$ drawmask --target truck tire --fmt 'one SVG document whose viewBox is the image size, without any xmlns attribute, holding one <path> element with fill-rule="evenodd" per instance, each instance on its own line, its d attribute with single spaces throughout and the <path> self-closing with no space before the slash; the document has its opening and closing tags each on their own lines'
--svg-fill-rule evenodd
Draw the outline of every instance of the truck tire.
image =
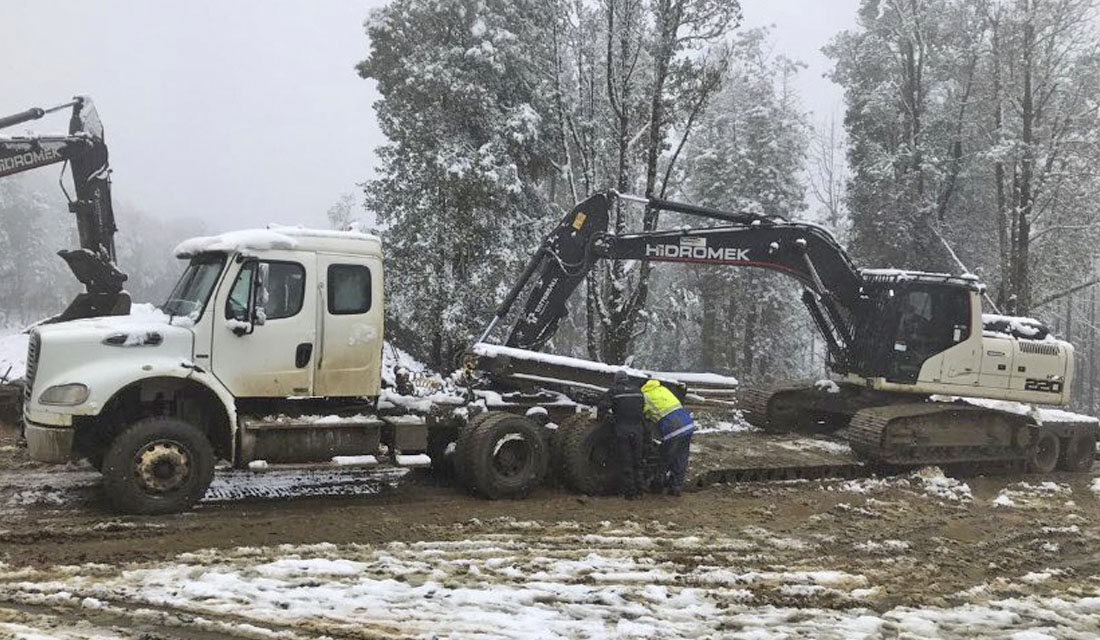
<svg viewBox="0 0 1100 640">
<path fill-rule="evenodd" d="M 508 413 L 495 413 L 471 428 L 468 432 L 463 462 L 468 466 L 467 472 L 472 479 L 472 485 L 480 495 L 489 499 L 521 498 L 527 495 L 542 481 L 547 468 L 549 455 L 545 440 L 538 425 L 528 418 Z"/>
<path fill-rule="evenodd" d="M 566 485 L 575 491 L 591 495 L 602 495 L 613 493 L 616 488 L 618 469 L 614 462 L 615 436 L 612 428 L 585 414 L 578 414 L 563 423 L 559 429 L 561 449 L 562 469 Z"/>
<path fill-rule="evenodd" d="M 104 457 L 102 470 L 107 498 L 118 511 L 134 514 L 167 514 L 187 510 L 203 497 L 212 480 L 215 457 L 211 443 L 199 429 L 179 419 L 156 417 L 137 421 L 118 434 L 110 445 Z"/>
<path fill-rule="evenodd" d="M 455 473 L 454 452 L 448 456 L 447 451 L 451 444 L 457 441 L 457 430 L 451 427 L 429 427 L 427 438 L 427 452 L 431 460 L 431 471 L 437 478 L 446 479 L 453 477 Z"/>
<path fill-rule="evenodd" d="M 454 475 L 460 486 L 465 488 L 472 493 L 477 493 L 474 484 L 474 479 L 470 470 L 471 466 L 468 456 L 471 449 L 470 438 L 473 432 L 487 419 L 498 414 L 486 411 L 477 415 L 468 422 L 465 427 L 461 428 L 455 441 L 455 449 L 452 460 Z"/>
<path fill-rule="evenodd" d="M 1058 464 L 1059 469 L 1071 472 L 1084 472 L 1090 470 L 1094 462 L 1096 454 L 1097 435 L 1093 433 L 1079 432 L 1062 441 L 1063 447 Z"/>
<path fill-rule="evenodd" d="M 1040 429 L 1028 455 L 1027 464 L 1027 469 L 1029 473 L 1047 474 L 1053 471 L 1057 466 L 1060 455 L 1060 439 L 1052 432 L 1045 429 Z"/>
</svg>

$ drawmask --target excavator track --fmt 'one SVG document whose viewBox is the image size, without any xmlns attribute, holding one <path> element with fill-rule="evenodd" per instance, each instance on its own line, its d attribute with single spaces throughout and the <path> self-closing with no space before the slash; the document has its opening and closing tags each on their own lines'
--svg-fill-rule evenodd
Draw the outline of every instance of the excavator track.
<svg viewBox="0 0 1100 640">
<path fill-rule="evenodd" d="M 770 400 L 775 393 L 784 389 L 792 388 L 788 385 L 765 386 L 745 388 L 738 399 L 744 419 L 754 426 L 767 430 L 769 425 L 768 414 L 768 408 Z"/>
<path fill-rule="evenodd" d="M 850 422 L 847 434 L 852 451 L 862 459 L 881 464 L 898 465 L 934 464 L 949 465 L 964 463 L 1017 462 L 1025 460 L 1030 442 L 1030 423 L 1025 417 L 991 409 L 943 403 L 909 403 L 863 409 L 855 413 Z"/>
<path fill-rule="evenodd" d="M 835 386 L 833 391 L 807 383 L 786 383 L 747 388 L 742 390 L 739 396 L 739 403 L 744 418 L 751 424 L 771 433 L 784 433 L 794 431 L 810 433 L 830 433 L 846 426 L 848 417 L 867 403 L 861 403 L 861 391 L 848 387 Z"/>
<path fill-rule="evenodd" d="M 851 464 L 835 464 L 755 467 L 720 469 L 708 471 L 693 478 L 689 490 L 700 490 L 712 485 L 745 482 L 766 482 L 800 480 L 817 480 L 834 478 L 845 479 L 868 477 L 875 474 L 878 470 L 874 465 L 855 463 Z"/>
</svg>

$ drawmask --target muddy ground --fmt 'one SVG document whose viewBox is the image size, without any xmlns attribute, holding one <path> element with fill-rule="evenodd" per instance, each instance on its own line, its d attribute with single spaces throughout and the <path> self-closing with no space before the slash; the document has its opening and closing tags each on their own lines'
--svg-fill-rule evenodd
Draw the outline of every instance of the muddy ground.
<svg viewBox="0 0 1100 640">
<path fill-rule="evenodd" d="M 320 543 L 381 549 L 396 543 L 446 543 L 478 536 L 513 535 L 534 545 L 545 543 L 547 530 L 556 526 L 593 534 L 622 528 L 674 539 L 748 541 L 759 548 L 723 559 L 739 571 L 827 571 L 862 577 L 862 588 L 837 595 L 819 584 L 802 589 L 749 586 L 752 607 L 805 607 L 885 613 L 900 608 L 971 606 L 978 600 L 1033 598 L 1078 599 L 1099 614 L 1062 634 L 1057 620 L 1038 625 L 1053 637 L 1086 637 L 1093 620 L 1100 625 L 1100 464 L 1087 474 L 1055 474 L 1045 478 L 1011 475 L 951 478 L 930 469 L 883 478 L 716 485 L 675 498 L 656 495 L 634 502 L 614 497 L 585 497 L 546 487 L 522 501 L 488 501 L 473 497 L 421 470 L 405 472 L 364 471 L 289 475 L 220 471 L 214 496 L 189 513 L 165 517 L 119 517 L 106 510 L 95 473 L 82 464 L 48 469 L 28 461 L 9 430 L 0 437 L 0 599 L 0 636 L 21 637 L 20 628 L 60 630 L 86 617 L 100 630 L 140 626 L 136 617 L 122 625 L 126 613 L 92 613 L 60 598 L 46 606 L 26 594 L 38 591 L 26 582 L 81 572 L 65 565 L 127 569 L 167 565 L 189 553 L 215 548 L 230 557 L 242 547 L 266 549 Z M 734 463 L 759 443 L 760 433 L 722 432 L 697 436 L 693 462 L 696 471 Z M 829 461 L 847 459 L 842 445 L 805 443 L 794 438 L 780 441 L 776 450 L 751 455 L 770 460 L 777 450 Z M 341 635 L 346 629 L 321 625 L 308 632 L 297 626 L 290 635 Z M 224 626 L 201 637 L 251 636 L 251 631 Z M 400 629 L 392 630 L 367 637 L 405 637 Z M 704 560 L 675 560 L 693 571 Z M 159 630 L 169 638 L 183 632 Z"/>
</svg>

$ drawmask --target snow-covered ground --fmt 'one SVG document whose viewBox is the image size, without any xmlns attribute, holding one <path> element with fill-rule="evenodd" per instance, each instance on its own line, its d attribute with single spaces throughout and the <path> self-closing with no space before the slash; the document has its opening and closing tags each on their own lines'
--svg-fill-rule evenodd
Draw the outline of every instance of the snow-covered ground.
<svg viewBox="0 0 1100 640">
<path fill-rule="evenodd" d="M 339 637 L 515 639 L 600 638 L 816 638 L 820 639 L 899 638 L 1090 638 L 1100 629 L 1100 585 L 1067 593 L 1050 593 L 1049 586 L 1061 573 L 1039 571 L 992 581 L 961 593 L 946 593 L 938 604 L 920 607 L 892 605 L 884 596 L 898 575 L 887 567 L 911 553 L 905 540 L 860 541 L 846 551 L 874 556 L 859 573 L 821 565 L 821 540 L 784 536 L 760 527 L 746 527 L 730 536 L 706 530 L 682 530 L 674 524 L 624 522 L 592 526 L 567 521 L 552 523 L 503 519 L 492 522 L 469 521 L 446 539 L 377 545 L 286 545 L 186 552 L 169 561 L 112 566 L 93 564 L 36 569 L 0 566 L 0 600 L 32 607 L 45 606 L 62 619 L 45 637 L 74 632 L 97 616 L 257 637 Z M 14 637 L 34 637 L 46 614 L 0 625 Z"/>
<path fill-rule="evenodd" d="M 946 476 L 939 467 L 924 467 L 904 476 L 873 477 L 839 481 L 827 480 L 822 483 L 822 489 L 829 490 L 865 494 L 892 488 L 922 493 L 927 496 L 940 499 L 947 502 L 966 502 L 972 499 L 971 487 L 965 482 Z"/>
<path fill-rule="evenodd" d="M 0 383 L 9 380 L 20 380 L 24 376 L 26 355 L 29 337 L 18 328 L 0 329 Z"/>
<path fill-rule="evenodd" d="M 717 433 L 729 433 L 752 432 L 760 431 L 759 427 L 754 426 L 744 419 L 740 411 L 735 411 L 730 414 L 719 417 L 703 414 L 696 416 L 696 434 Z"/>
</svg>

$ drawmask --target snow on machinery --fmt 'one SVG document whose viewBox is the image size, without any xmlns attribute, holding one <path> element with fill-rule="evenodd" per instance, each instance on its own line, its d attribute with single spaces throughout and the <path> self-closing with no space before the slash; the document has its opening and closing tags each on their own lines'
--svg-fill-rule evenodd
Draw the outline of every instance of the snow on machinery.
<svg viewBox="0 0 1100 640">
<path fill-rule="evenodd" d="M 749 213 L 728 212 L 686 204 L 609 192 L 592 196 L 574 207 L 548 236 L 481 336 L 484 341 L 533 279 L 533 286 L 504 345 L 512 349 L 509 366 L 494 364 L 495 348 L 477 344 L 478 366 L 504 377 L 538 376 L 530 371 L 515 371 L 523 350 L 538 349 L 551 338 L 571 294 L 599 259 L 640 260 L 764 268 L 794 277 L 803 287 L 802 299 L 827 346 L 829 368 L 840 377 L 840 384 L 804 386 L 791 384 L 744 390 L 740 398 L 748 421 L 770 431 L 847 429 L 847 438 L 854 452 L 868 462 L 885 465 L 1015 463 L 1039 473 L 1088 470 L 1096 456 L 1097 420 L 1062 412 L 1018 411 L 1011 403 L 1068 405 L 1073 372 L 1073 347 L 1052 337 L 1042 324 L 1032 319 L 982 314 L 982 285 L 972 276 L 856 268 L 829 232 L 816 225 Z M 721 226 L 616 235 L 608 232 L 609 210 L 616 199 L 640 203 L 652 208 L 719 221 Z M 964 398 L 963 402 L 942 402 L 945 396 Z"/>
<path fill-rule="evenodd" d="M 969 279 L 898 272 L 857 272 L 829 234 L 818 227 L 657 201 L 652 206 L 721 219 L 731 226 L 614 236 L 607 233 L 607 213 L 614 194 L 601 194 L 581 203 L 552 231 L 484 333 L 487 337 L 537 273 L 537 279 L 505 346 L 476 344 L 458 390 L 415 398 L 383 387 L 382 247 L 379 238 L 364 234 L 279 227 L 184 241 L 175 252 L 189 263 L 164 306 L 128 316 L 94 318 L 37 326 L 30 333 L 23 414 L 29 455 L 47 463 L 87 457 L 103 474 L 107 498 L 122 512 L 163 513 L 186 509 L 202 497 L 212 478 L 216 458 L 240 467 L 260 464 L 378 463 L 387 456 L 395 465 L 449 467 L 468 488 L 488 498 L 524 497 L 554 469 L 570 487 L 595 494 L 612 488 L 607 430 L 578 406 L 609 385 L 616 367 L 533 352 L 552 334 L 569 295 L 595 261 L 604 258 L 703 262 L 777 269 L 797 277 L 807 289 L 804 299 L 830 342 L 832 367 L 846 376 L 835 392 L 795 387 L 747 392 L 750 418 L 769 429 L 848 422 L 850 433 L 878 434 L 873 443 L 852 435 L 852 448 L 874 461 L 908 464 L 941 461 L 1027 460 L 1034 470 L 1091 465 L 1097 423 L 1074 419 L 1046 425 L 1033 415 L 923 401 L 932 393 L 1065 403 L 1072 350 L 1065 342 L 983 334 L 977 283 Z M 636 378 L 653 376 L 688 385 L 690 394 L 729 399 L 736 381 L 719 377 L 633 371 Z M 924 301 L 928 330 L 889 331 L 901 320 L 901 300 Z M 854 462 L 839 468 L 786 468 L 783 478 L 860 473 Z M 776 477 L 770 468 L 729 470 L 722 478 Z M 977 379 L 959 382 L 953 372 L 969 366 Z"/>
</svg>

